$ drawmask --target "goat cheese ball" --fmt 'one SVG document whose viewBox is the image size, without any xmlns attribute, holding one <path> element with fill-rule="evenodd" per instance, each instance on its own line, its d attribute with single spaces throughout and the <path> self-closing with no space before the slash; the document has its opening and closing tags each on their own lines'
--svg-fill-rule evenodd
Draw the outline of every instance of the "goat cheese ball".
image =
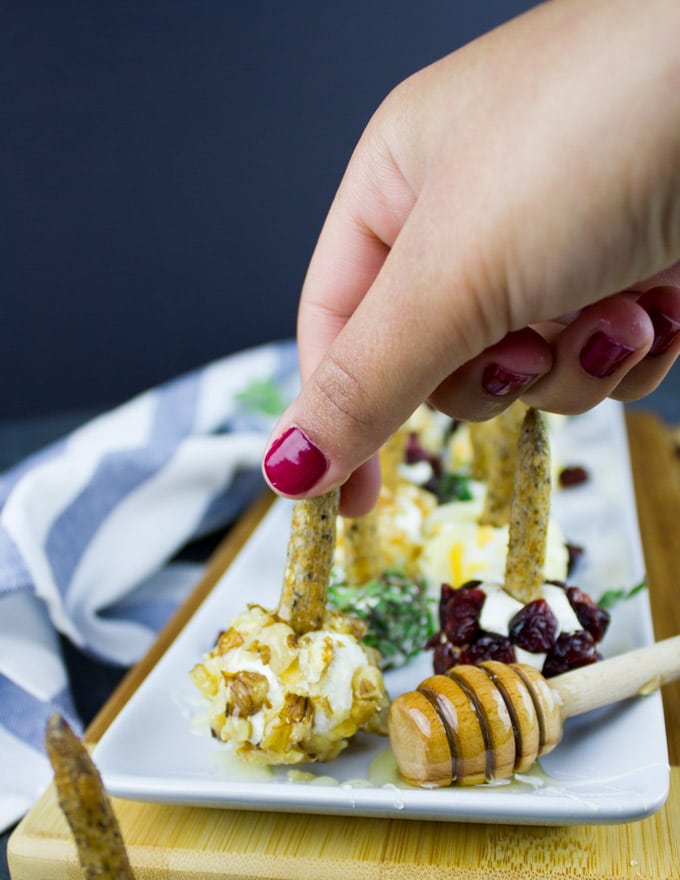
<svg viewBox="0 0 680 880">
<path fill-rule="evenodd" d="M 347 746 L 350 739 L 359 729 L 386 735 L 388 698 L 380 669 L 378 651 L 359 642 L 365 628 L 361 621 L 338 612 L 328 612 L 321 628 L 299 636 L 273 612 L 251 604 L 220 634 L 214 647 L 191 671 L 191 679 L 209 703 L 208 718 L 212 734 L 246 761 L 259 764 L 292 764 L 332 760 Z"/>
</svg>

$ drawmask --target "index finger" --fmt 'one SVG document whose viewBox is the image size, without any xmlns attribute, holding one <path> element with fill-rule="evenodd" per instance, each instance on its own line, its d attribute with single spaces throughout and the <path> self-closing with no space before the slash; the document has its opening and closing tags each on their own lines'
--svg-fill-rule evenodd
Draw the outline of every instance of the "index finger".
<svg viewBox="0 0 680 880">
<path fill-rule="evenodd" d="M 357 146 L 329 211 L 311 260 L 302 290 L 298 318 L 298 339 L 301 371 L 303 380 L 312 373 L 375 281 L 416 200 L 416 194 L 390 155 L 382 140 L 372 133 L 378 123 L 374 120 Z"/>
</svg>

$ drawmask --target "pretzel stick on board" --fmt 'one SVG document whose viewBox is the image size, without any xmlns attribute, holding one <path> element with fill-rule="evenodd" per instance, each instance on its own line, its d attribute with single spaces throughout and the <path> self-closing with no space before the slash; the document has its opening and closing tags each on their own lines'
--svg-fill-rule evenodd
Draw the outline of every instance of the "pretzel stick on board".
<svg viewBox="0 0 680 880">
<path fill-rule="evenodd" d="M 135 880 L 121 834 L 118 822 L 98 771 L 84 745 L 59 713 L 54 713 L 48 720 L 45 739 L 46 749 L 54 771 L 54 780 L 60 806 L 74 835 L 80 863 L 86 880 Z"/>
</svg>

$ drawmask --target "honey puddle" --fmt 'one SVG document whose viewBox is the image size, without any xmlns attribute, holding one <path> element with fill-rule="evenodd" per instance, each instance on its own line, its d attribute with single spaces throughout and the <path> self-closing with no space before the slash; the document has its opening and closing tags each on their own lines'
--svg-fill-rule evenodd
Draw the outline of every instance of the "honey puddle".
<svg viewBox="0 0 680 880">
<path fill-rule="evenodd" d="M 365 777 L 339 778 L 328 772 L 329 766 L 307 764 L 302 767 L 276 767 L 252 765 L 235 755 L 227 748 L 212 755 L 213 765 L 217 774 L 228 781 L 264 783 L 273 782 L 324 787 L 336 787 L 345 791 L 370 788 L 395 792 L 424 790 L 405 781 L 399 774 L 395 757 L 391 749 L 387 747 L 379 752 L 369 763 Z M 515 774 L 510 778 L 468 787 L 470 791 L 490 790 L 522 795 L 533 794 L 540 796 L 564 797 L 591 804 L 592 809 L 597 810 L 597 799 L 604 793 L 625 794 L 628 780 L 646 768 L 638 768 L 634 774 L 626 773 L 611 776 L 567 779 L 550 776 L 538 760 L 527 772 Z M 394 809 L 402 809 L 403 805 L 395 793 Z M 443 787 L 442 791 L 452 790 Z M 646 769 L 653 769 L 656 764 Z"/>
<path fill-rule="evenodd" d="M 538 760 L 527 772 L 515 774 L 510 778 L 468 787 L 472 790 L 504 791 L 513 794 L 564 797 L 588 803 L 607 792 L 623 794 L 627 789 L 627 782 L 646 769 L 650 770 L 659 766 L 654 764 L 647 768 L 637 768 L 634 773 L 615 774 L 611 776 L 567 779 L 555 777 L 547 772 Z M 339 780 L 332 776 L 316 774 L 312 771 L 288 770 L 286 775 L 289 782 L 319 785 L 337 785 L 343 789 L 360 788 L 377 788 L 399 790 L 423 790 L 403 780 L 399 774 L 395 757 L 389 746 L 374 757 L 369 766 L 366 778 Z M 593 801 L 593 809 L 598 805 Z M 634 783 L 632 789 L 638 788 Z"/>
<path fill-rule="evenodd" d="M 420 790 L 419 786 L 412 785 L 401 777 L 398 770 L 396 759 L 391 749 L 387 748 L 374 757 L 369 765 L 366 778 L 340 780 L 328 774 L 316 773 L 312 770 L 302 770 L 295 768 L 286 771 L 286 778 L 290 783 L 317 785 L 336 785 L 342 789 L 361 788 L 376 788 L 414 790 Z M 562 790 L 563 782 L 548 775 L 537 762 L 526 774 L 516 774 L 512 779 L 502 780 L 471 787 L 477 789 L 502 787 L 504 791 L 511 791 L 519 793 L 528 793 L 542 788 L 549 789 L 556 793 L 558 789 Z"/>
</svg>

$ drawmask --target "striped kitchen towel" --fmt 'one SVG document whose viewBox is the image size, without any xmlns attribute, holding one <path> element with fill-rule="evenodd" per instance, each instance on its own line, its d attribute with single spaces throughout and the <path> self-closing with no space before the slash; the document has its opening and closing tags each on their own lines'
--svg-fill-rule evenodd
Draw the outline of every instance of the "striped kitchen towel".
<svg viewBox="0 0 680 880">
<path fill-rule="evenodd" d="M 130 665 L 142 656 L 160 628 L 201 573 L 169 562 L 182 546 L 229 523 L 264 487 L 259 462 L 276 415 L 298 390 L 297 352 L 292 340 L 265 345 L 232 355 L 146 392 L 94 420 L 0 476 L 0 788 L 0 830 L 9 826 L 24 813 L 52 777 L 43 749 L 44 725 L 51 712 L 58 709 L 79 729 L 56 633 L 62 633 L 82 650 L 111 663 Z"/>
</svg>

